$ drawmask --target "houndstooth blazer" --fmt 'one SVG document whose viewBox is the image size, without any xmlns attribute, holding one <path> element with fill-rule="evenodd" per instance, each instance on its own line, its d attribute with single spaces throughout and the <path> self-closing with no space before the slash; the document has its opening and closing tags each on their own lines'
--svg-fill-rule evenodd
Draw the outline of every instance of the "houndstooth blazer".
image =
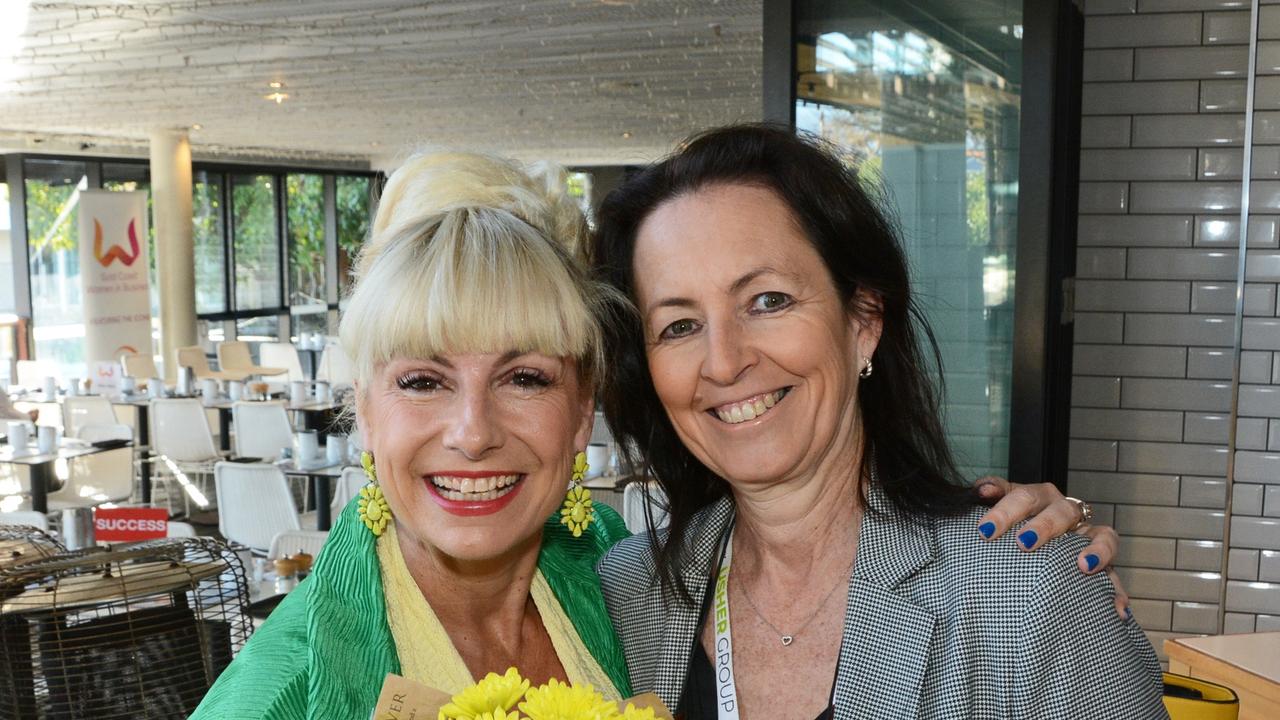
<svg viewBox="0 0 1280 720">
<path fill-rule="evenodd" d="M 911 520 L 897 513 L 874 487 L 860 528 L 858 554 L 850 586 L 834 696 L 835 718 L 1032 718 L 1129 719 L 1168 718 L 1163 706 L 1160 667 L 1149 641 L 1135 621 L 1121 621 L 1113 607 L 1114 588 L 1105 574 L 1081 576 L 1074 559 L 1087 541 L 1075 535 L 1055 539 L 1031 555 L 1017 550 L 1013 531 L 990 543 L 980 540 L 976 528 L 979 509 L 958 517 Z M 669 707 L 677 709 L 700 624 L 699 610 L 661 592 L 646 533 L 617 544 L 599 563 L 606 604 L 622 640 L 634 691 L 655 691 Z M 703 598 L 735 511 L 727 498 L 700 512 L 693 522 L 682 575 L 695 598 Z"/>
</svg>

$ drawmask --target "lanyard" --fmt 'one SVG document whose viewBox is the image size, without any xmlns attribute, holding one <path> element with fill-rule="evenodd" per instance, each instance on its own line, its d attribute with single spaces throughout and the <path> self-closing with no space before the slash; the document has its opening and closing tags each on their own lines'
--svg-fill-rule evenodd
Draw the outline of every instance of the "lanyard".
<svg viewBox="0 0 1280 720">
<path fill-rule="evenodd" d="M 713 662 L 717 688 L 717 697 L 718 715 L 720 720 L 737 720 L 739 716 L 737 691 L 732 661 L 732 642 L 729 607 L 728 585 L 732 556 L 732 530 L 728 538 L 715 584 L 714 595 L 715 646 Z"/>
</svg>

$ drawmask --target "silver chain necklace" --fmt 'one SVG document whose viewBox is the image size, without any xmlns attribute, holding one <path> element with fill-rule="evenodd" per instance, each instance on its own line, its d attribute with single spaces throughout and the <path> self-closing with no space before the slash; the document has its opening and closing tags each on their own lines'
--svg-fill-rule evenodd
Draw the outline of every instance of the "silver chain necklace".
<svg viewBox="0 0 1280 720">
<path fill-rule="evenodd" d="M 822 600 L 813 613 L 802 625 L 793 632 L 788 634 L 781 631 L 763 615 L 751 598 L 745 583 L 740 583 L 742 594 L 755 615 L 763 622 L 776 634 L 780 636 L 782 647 L 790 646 L 794 641 L 795 637 L 799 636 L 819 615 L 819 611 L 823 608 L 837 589 L 844 585 L 851 575 L 854 563 L 851 563 L 846 573 L 839 577 L 835 585 L 824 595 Z"/>
</svg>

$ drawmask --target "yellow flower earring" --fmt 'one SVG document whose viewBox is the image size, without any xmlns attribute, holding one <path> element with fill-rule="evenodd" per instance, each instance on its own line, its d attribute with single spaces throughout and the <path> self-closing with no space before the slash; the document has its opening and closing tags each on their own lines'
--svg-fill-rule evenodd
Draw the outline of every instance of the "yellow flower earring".
<svg viewBox="0 0 1280 720">
<path fill-rule="evenodd" d="M 568 492 L 561 511 L 561 524 L 567 525 L 575 537 L 580 537 L 584 531 L 595 518 L 590 491 L 582 486 L 582 482 L 589 467 L 585 452 L 578 452 L 575 457 L 572 473 L 572 484 Z"/>
<path fill-rule="evenodd" d="M 378 482 L 372 454 L 364 450 L 361 454 L 361 464 L 370 482 L 359 491 L 358 512 L 360 519 L 375 537 L 380 537 L 391 517 L 391 512 Z"/>
</svg>

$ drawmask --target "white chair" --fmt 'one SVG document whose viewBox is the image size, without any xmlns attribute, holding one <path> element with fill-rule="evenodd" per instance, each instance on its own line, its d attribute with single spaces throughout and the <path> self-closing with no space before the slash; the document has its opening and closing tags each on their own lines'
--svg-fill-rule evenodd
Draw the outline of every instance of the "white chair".
<svg viewBox="0 0 1280 720">
<path fill-rule="evenodd" d="M 262 343 L 259 347 L 261 363 L 266 366 L 281 367 L 287 369 L 287 381 L 306 381 L 307 379 L 303 371 L 297 350 L 292 343 Z"/>
<path fill-rule="evenodd" d="M 153 357 L 149 354 L 126 353 L 122 355 L 120 359 L 124 375 L 139 380 L 147 380 L 161 376 L 155 364 Z"/>
<path fill-rule="evenodd" d="M 639 533 L 647 530 L 645 511 L 645 503 L 649 505 L 655 530 L 665 527 L 669 522 L 665 494 L 656 482 L 632 482 L 625 486 L 623 493 L 623 519 L 628 530 L 633 533 Z"/>
<path fill-rule="evenodd" d="M 242 341 L 223 341 L 217 345 L 217 355 L 220 366 L 223 371 L 243 372 L 252 375 L 268 376 L 285 374 L 288 369 L 281 367 L 259 366 L 253 362 L 248 344 Z"/>
<path fill-rule="evenodd" d="M 172 538 L 179 538 L 196 537 L 195 528 L 190 523 L 171 521 L 167 523 L 167 537 Z"/>
<path fill-rule="evenodd" d="M 85 439 L 91 442 L 109 439 L 134 439 L 131 427 L 120 423 L 109 401 L 103 396 L 72 396 L 64 399 L 62 406 L 64 431 L 66 436 Z M 83 437 L 83 431 L 90 427 L 97 428 L 110 427 L 113 434 L 106 435 L 100 430 L 95 430 L 93 439 Z"/>
<path fill-rule="evenodd" d="M 0 525 L 23 525 L 32 526 L 45 531 L 49 531 L 49 525 L 47 516 L 43 513 L 32 511 L 13 511 L 11 512 L 0 512 Z"/>
<path fill-rule="evenodd" d="M 267 557 L 272 560 L 302 552 L 318 557 L 330 531 L 301 530 L 287 530 L 279 533 L 272 539 Z"/>
<path fill-rule="evenodd" d="M 353 366 L 349 358 L 338 343 L 328 343 L 322 353 L 316 375 L 317 380 L 329 382 L 333 387 L 348 386 L 353 386 L 355 375 Z"/>
<path fill-rule="evenodd" d="M 232 412 L 234 435 L 234 452 L 236 456 L 274 460 L 280 456 L 281 449 L 291 447 L 293 443 L 293 432 L 284 403 L 277 402 L 238 402 L 233 405 Z"/>
<path fill-rule="evenodd" d="M 60 378 L 60 373 L 56 364 L 47 360 L 16 360 L 16 385 L 32 389 L 42 389 L 44 377 L 51 377 Z"/>
<path fill-rule="evenodd" d="M 215 445 L 204 407 L 199 400 L 191 398 L 153 399 L 150 404 L 151 442 L 160 469 L 180 485 L 184 493 L 184 503 L 189 513 L 189 502 L 193 500 L 202 508 L 208 507 L 208 499 L 202 490 L 190 481 L 187 474 L 206 475 L 212 472 L 214 463 L 222 458 Z"/>
<path fill-rule="evenodd" d="M 132 496 L 134 480 L 134 459 L 132 447 L 123 447 L 67 460 L 66 479 L 62 487 L 48 494 L 48 509 L 54 511 L 77 507 L 90 507 L 109 502 L 127 502 Z M 132 430 L 128 426 L 116 424 L 112 425 L 92 425 L 82 428 L 80 439 L 90 442 L 119 439 L 132 439 Z"/>
<path fill-rule="evenodd" d="M 199 345 L 176 348 L 176 360 L 178 367 L 190 367 L 196 379 L 201 380 L 209 378 L 227 381 L 245 381 L 251 373 L 222 370 L 215 371 L 209 366 L 208 359 L 203 349 Z"/>
<path fill-rule="evenodd" d="M 219 531 L 226 540 L 248 547 L 256 554 L 265 555 L 270 549 L 272 540 L 282 531 L 301 529 L 298 513 L 283 472 L 275 465 L 219 462 L 214 469 L 219 521 Z"/>
</svg>

